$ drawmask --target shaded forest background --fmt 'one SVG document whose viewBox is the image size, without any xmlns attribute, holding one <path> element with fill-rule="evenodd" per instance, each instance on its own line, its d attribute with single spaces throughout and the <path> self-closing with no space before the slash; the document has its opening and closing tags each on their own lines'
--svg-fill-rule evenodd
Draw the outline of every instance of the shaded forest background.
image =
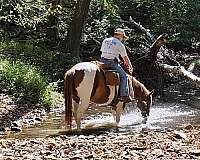
<svg viewBox="0 0 200 160">
<path fill-rule="evenodd" d="M 168 41 L 160 51 L 159 61 L 167 61 L 165 55 L 169 55 L 174 60 L 180 62 L 183 66 L 187 67 L 192 63 L 196 63 L 196 70 L 198 70 L 200 62 L 199 58 L 200 48 L 200 2 L 197 0 L 181 0 L 177 1 L 169 0 L 164 1 L 160 0 L 155 0 L 151 1 L 147 0 L 78 0 L 80 1 L 72 0 L 3 0 L 0 4 L 0 81 L 1 84 L 0 92 L 11 94 L 18 100 L 30 100 L 30 97 L 35 102 L 42 102 L 44 105 L 51 106 L 54 98 L 54 91 L 62 91 L 63 83 L 63 76 L 66 70 L 76 63 L 82 61 L 88 61 L 100 58 L 100 47 L 101 43 L 105 37 L 112 36 L 114 29 L 118 27 L 124 28 L 129 38 L 125 43 L 128 48 L 128 52 L 132 63 L 135 69 L 135 76 L 151 89 L 161 90 L 165 86 L 177 80 L 173 75 L 165 74 L 154 62 L 151 69 L 145 67 L 144 63 L 151 63 L 145 59 L 153 42 L 141 29 L 132 24 L 130 20 L 130 16 L 136 22 L 146 29 L 155 39 L 161 34 L 168 34 Z"/>
</svg>

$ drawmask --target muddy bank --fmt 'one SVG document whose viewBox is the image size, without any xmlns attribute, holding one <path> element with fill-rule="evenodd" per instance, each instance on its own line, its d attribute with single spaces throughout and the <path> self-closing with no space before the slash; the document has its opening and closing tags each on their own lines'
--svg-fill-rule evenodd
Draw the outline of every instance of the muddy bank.
<svg viewBox="0 0 200 160">
<path fill-rule="evenodd" d="M 13 99 L 13 98 L 9 96 L 4 94 L 0 94 L 0 131 L 9 131 L 7 130 L 16 131 L 21 131 L 22 129 L 22 127 L 26 127 L 42 122 L 45 117 L 47 112 L 44 107 L 40 106 L 36 104 L 31 104 L 27 102 L 21 103 L 16 103 Z"/>
<path fill-rule="evenodd" d="M 19 132 L 26 128 L 35 126 L 35 125 L 43 123 L 43 121 L 45 121 L 48 116 L 49 112 L 54 112 L 54 110 L 59 110 L 61 113 L 63 110 L 63 98 L 61 97 L 57 100 L 57 104 L 55 107 L 51 108 L 48 109 L 38 104 L 31 104 L 27 102 L 16 103 L 11 96 L 6 95 L 4 94 L 0 94 L 0 133 L 10 131 Z"/>
<path fill-rule="evenodd" d="M 0 156 L 3 159 L 34 159 L 41 160 L 39 159 L 58 160 L 69 159 L 73 160 L 78 159 L 100 159 L 98 160 L 107 159 L 142 159 L 200 159 L 200 126 L 194 126 L 190 125 L 185 128 L 181 130 L 177 131 L 166 131 L 160 132 L 144 130 L 140 133 L 118 133 L 106 132 L 99 134 L 95 133 L 90 135 L 76 135 L 72 136 L 62 135 L 52 137 L 28 139 L 0 139 Z"/>
</svg>

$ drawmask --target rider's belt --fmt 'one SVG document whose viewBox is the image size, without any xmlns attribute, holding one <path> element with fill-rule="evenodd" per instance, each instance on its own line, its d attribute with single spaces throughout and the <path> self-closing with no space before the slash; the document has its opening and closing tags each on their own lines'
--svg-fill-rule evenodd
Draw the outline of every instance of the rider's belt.
<svg viewBox="0 0 200 160">
<path fill-rule="evenodd" d="M 101 59 L 106 60 L 113 60 L 115 59 L 110 59 L 102 57 L 101 58 Z"/>
<path fill-rule="evenodd" d="M 102 57 L 100 58 L 103 60 L 107 60 L 112 61 L 116 63 L 119 63 L 117 58 L 111 59 L 106 58 Z"/>
</svg>

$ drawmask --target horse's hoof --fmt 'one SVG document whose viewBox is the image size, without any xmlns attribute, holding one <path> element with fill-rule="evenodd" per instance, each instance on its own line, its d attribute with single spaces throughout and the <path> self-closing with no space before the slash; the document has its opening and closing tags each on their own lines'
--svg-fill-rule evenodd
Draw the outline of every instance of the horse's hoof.
<svg viewBox="0 0 200 160">
<path fill-rule="evenodd" d="M 147 117 L 143 117 L 142 124 L 146 124 L 147 122 L 148 117 L 147 119 Z"/>
</svg>

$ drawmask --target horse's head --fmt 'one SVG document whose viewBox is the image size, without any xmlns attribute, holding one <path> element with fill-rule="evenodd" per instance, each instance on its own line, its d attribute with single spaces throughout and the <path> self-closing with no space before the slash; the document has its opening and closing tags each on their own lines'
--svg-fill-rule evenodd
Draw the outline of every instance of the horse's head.
<svg viewBox="0 0 200 160">
<path fill-rule="evenodd" d="M 141 111 L 142 116 L 145 118 L 149 116 L 150 109 L 152 105 L 152 97 L 154 90 L 152 90 L 152 91 L 148 93 L 145 97 L 142 98 L 137 100 L 137 105 L 138 107 Z"/>
<path fill-rule="evenodd" d="M 130 81 L 132 81 L 132 83 L 131 83 L 133 88 L 134 94 L 134 99 L 136 100 L 137 104 L 137 106 L 140 110 L 143 117 L 146 118 L 149 116 L 150 109 L 152 105 L 152 97 L 154 90 L 151 91 L 151 92 L 140 82 L 134 77 L 130 76 Z"/>
</svg>

